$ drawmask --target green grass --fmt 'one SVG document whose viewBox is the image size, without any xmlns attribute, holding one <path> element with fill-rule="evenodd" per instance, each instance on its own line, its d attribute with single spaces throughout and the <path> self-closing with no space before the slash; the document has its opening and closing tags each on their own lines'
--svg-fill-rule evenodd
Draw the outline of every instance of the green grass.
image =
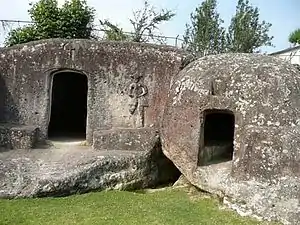
<svg viewBox="0 0 300 225">
<path fill-rule="evenodd" d="M 92 193 L 62 198 L 21 199 L 13 200 L 0 200 L 0 224 L 15 225 L 22 224 L 26 225 L 37 224 L 50 225 L 54 224 L 63 225 L 71 224 L 92 225 L 96 224 L 115 225 L 120 224 L 128 225 L 132 224 L 141 225 L 155 225 L 153 224 L 165 225 L 169 224 L 176 225 L 180 225 L 221 224 L 241 224 L 245 225 L 264 224 L 248 218 L 244 218 L 239 216 L 235 213 L 228 210 L 221 210 L 217 200 L 199 195 L 195 195 L 191 196 L 186 190 L 180 189 L 173 189 L 144 194 L 140 193 L 111 191 L 107 192 Z"/>
</svg>

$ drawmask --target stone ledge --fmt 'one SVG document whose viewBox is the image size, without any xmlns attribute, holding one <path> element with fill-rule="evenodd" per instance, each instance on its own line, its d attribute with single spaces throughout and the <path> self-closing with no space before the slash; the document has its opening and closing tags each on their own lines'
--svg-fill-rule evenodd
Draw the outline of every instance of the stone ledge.
<svg viewBox="0 0 300 225">
<path fill-rule="evenodd" d="M 34 148 L 35 145 L 37 141 L 37 136 L 38 128 L 33 126 L 22 125 L 12 124 L 0 124 L 0 147 L 2 147 L 6 149 L 29 149 Z"/>
<path fill-rule="evenodd" d="M 96 150 L 108 150 L 121 149 L 127 151 L 146 151 L 152 148 L 150 146 L 155 146 L 159 141 L 159 136 L 157 130 L 153 128 L 143 128 L 135 129 L 129 128 L 131 129 L 119 129 L 103 130 L 99 130 L 94 132 L 93 143 L 93 148 Z"/>
<path fill-rule="evenodd" d="M 111 190 L 130 190 L 156 187 L 163 184 L 169 184 L 175 182 L 181 174 L 174 165 L 163 154 L 160 148 L 152 148 L 147 151 L 142 152 L 113 150 L 111 151 L 95 151 L 87 146 L 71 145 L 63 148 L 35 149 L 29 151 L 25 150 L 12 150 L 8 152 L 0 152 L 0 198 L 48 197 L 49 196 L 67 196 L 67 195 L 84 193 L 92 191 Z"/>
</svg>

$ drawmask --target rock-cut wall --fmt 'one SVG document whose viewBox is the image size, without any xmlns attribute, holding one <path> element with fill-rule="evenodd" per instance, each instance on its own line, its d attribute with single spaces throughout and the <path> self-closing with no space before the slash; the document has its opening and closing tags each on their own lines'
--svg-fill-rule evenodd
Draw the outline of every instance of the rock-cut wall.
<svg viewBox="0 0 300 225">
<path fill-rule="evenodd" d="M 39 137 L 42 139 L 46 138 L 50 118 L 51 106 L 51 94 L 53 74 L 62 71 L 78 72 L 87 76 L 88 84 L 87 117 L 87 140 L 92 144 L 94 130 L 118 128 L 129 128 L 154 127 L 158 125 L 161 119 L 163 106 L 166 100 L 172 76 L 178 73 L 181 65 L 182 52 L 171 47 L 163 47 L 152 45 L 144 45 L 132 43 L 110 42 L 100 42 L 85 40 L 71 40 L 53 39 L 43 41 L 33 42 L 13 47 L 0 49 L 0 122 L 34 126 L 40 129 Z"/>
</svg>

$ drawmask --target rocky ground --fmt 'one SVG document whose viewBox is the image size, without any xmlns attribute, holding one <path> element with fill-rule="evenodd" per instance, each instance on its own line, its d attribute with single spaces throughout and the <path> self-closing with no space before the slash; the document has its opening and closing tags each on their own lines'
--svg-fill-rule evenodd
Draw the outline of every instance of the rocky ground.
<svg viewBox="0 0 300 225">
<path fill-rule="evenodd" d="M 159 149 L 153 148 L 150 152 L 116 150 L 112 151 L 96 151 L 86 146 L 79 142 L 57 142 L 49 148 L 42 148 L 30 150 L 18 150 L 2 151 L 0 154 L 0 197 L 5 198 L 28 197 L 61 196 L 77 193 L 82 193 L 94 190 L 118 189 L 123 190 L 150 187 L 179 178 L 179 172 L 169 160 L 165 158 Z"/>
</svg>

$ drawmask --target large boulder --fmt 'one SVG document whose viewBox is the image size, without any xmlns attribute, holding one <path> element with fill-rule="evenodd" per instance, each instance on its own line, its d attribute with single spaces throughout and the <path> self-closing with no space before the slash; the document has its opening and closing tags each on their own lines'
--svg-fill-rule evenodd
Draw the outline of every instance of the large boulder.
<svg viewBox="0 0 300 225">
<path fill-rule="evenodd" d="M 181 71 L 173 81 L 165 109 L 162 127 L 162 144 L 164 154 L 169 157 L 192 184 L 207 191 L 216 193 L 231 200 L 232 207 L 244 212 L 250 212 L 264 218 L 293 223 L 300 220 L 299 214 L 300 186 L 300 153 L 299 149 L 300 139 L 300 103 L 299 92 L 300 80 L 299 71 L 292 65 L 274 57 L 255 54 L 223 54 L 212 56 L 204 57 L 190 64 Z"/>
<path fill-rule="evenodd" d="M 135 136 L 129 138 L 128 134 L 133 133 L 137 136 L 142 136 L 140 145 L 133 145 L 130 150 L 120 149 L 114 150 L 113 146 L 121 146 L 116 140 L 112 143 L 106 143 L 107 149 L 101 149 L 95 150 L 89 147 L 76 142 L 72 143 L 68 142 L 55 142 L 52 147 L 47 149 L 15 150 L 6 151 L 0 153 L 0 198 L 34 197 L 57 196 L 63 196 L 78 193 L 83 193 L 95 190 L 99 191 L 112 189 L 125 190 L 140 189 L 175 182 L 181 174 L 171 161 L 163 155 L 161 148 L 160 139 L 155 130 L 145 129 L 140 131 L 141 135 L 138 135 L 139 130 L 136 131 L 129 129 L 127 134 L 124 130 L 102 131 L 102 134 L 121 135 L 127 135 L 126 141 L 135 142 Z"/>
</svg>

